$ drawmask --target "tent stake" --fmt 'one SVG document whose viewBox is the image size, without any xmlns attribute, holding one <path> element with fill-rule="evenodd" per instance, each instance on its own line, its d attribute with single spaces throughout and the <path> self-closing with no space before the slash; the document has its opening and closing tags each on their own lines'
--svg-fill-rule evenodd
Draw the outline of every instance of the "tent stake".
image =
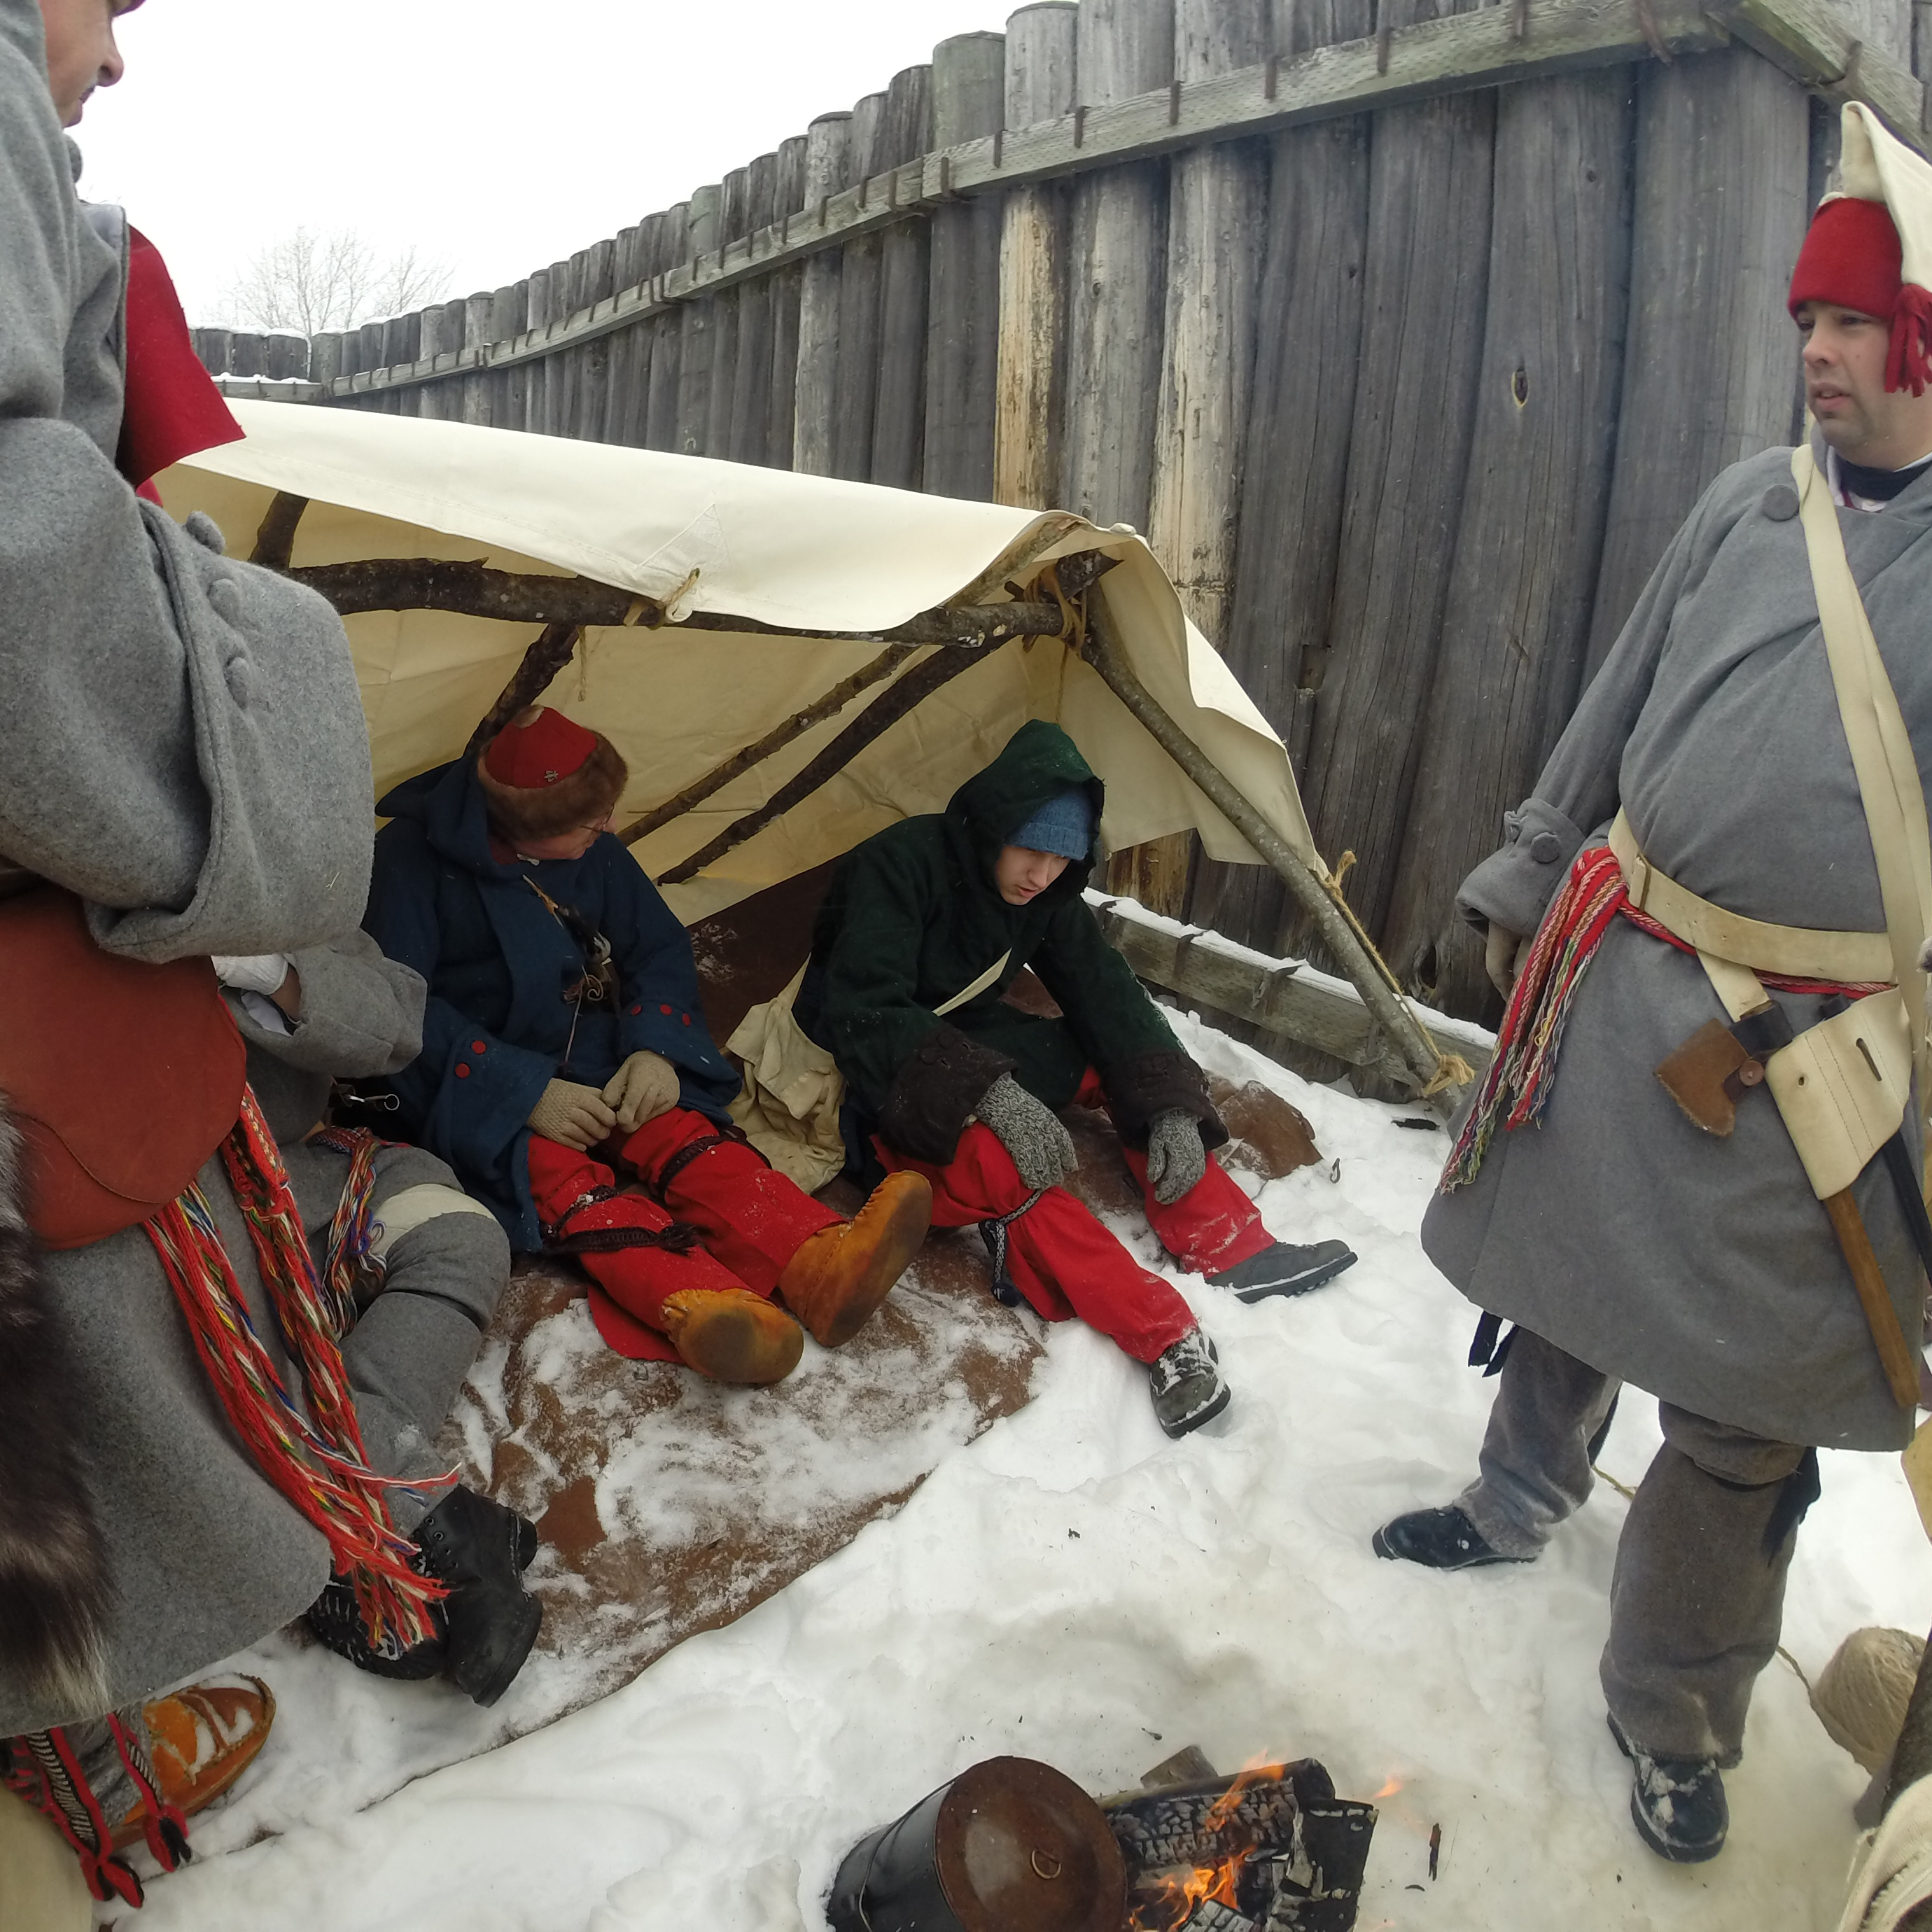
<svg viewBox="0 0 1932 1932">
<path fill-rule="evenodd" d="M 1466 1063 L 1438 1051 L 1384 966 L 1372 954 L 1332 882 L 1317 877 L 1155 699 L 1129 665 L 1114 636 L 1104 606 L 1094 599 L 1087 614 L 1090 662 L 1110 688 L 1154 740 L 1285 884 L 1414 1077 L 1422 1096 L 1445 1114 L 1453 1108 L 1456 1089 L 1473 1078 Z"/>
<path fill-rule="evenodd" d="M 838 714 L 860 692 L 890 676 L 916 647 L 895 644 L 762 738 L 734 754 L 687 788 L 641 815 L 616 835 L 626 844 L 634 844 L 694 808 L 746 771 L 761 763 L 821 722 Z"/>
</svg>

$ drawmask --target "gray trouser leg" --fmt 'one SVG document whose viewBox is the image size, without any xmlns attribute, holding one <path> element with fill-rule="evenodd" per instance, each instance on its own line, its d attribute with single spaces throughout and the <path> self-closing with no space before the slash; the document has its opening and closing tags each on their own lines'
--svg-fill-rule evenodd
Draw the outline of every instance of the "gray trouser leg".
<svg viewBox="0 0 1932 1932">
<path fill-rule="evenodd" d="M 433 1444 L 480 1346 L 482 1333 L 508 1278 L 510 1257 L 507 1240 L 495 1220 L 468 1213 L 438 1215 L 400 1237 L 389 1250 L 383 1288 L 344 1342 L 343 1352 L 370 1464 L 384 1474 L 423 1479 L 447 1473 L 447 1459 L 436 1455 Z M 392 1517 L 405 1533 L 412 1530 L 434 1498 L 399 1491 L 391 1495 Z"/>
<path fill-rule="evenodd" d="M 1521 1558 L 1538 1554 L 1557 1526 L 1582 1505 L 1593 1486 L 1588 1444 L 1604 1420 L 1620 1384 L 1526 1330 L 1517 1328 L 1509 1348 L 1479 1460 L 1480 1477 L 1457 1501 L 1484 1539 L 1501 1555 Z"/>
<path fill-rule="evenodd" d="M 436 1213 L 377 1244 L 386 1264 L 381 1288 L 343 1342 L 342 1352 L 370 1467 L 386 1475 L 424 1480 L 447 1473 L 448 1462 L 434 1453 L 434 1443 L 479 1346 L 482 1332 L 509 1277 L 508 1239 L 492 1216 L 460 1210 Z M 310 1144 L 284 1153 L 312 1244 L 320 1256 L 350 1164 L 345 1157 Z M 386 1204 L 408 1195 L 416 1213 L 423 1211 L 424 1190 L 447 1189 L 453 1198 L 460 1192 L 449 1168 L 419 1149 L 387 1148 L 377 1156 L 371 1211 L 380 1224 Z M 434 1499 L 401 1490 L 390 1492 L 391 1514 L 399 1530 L 411 1532 Z"/>
<path fill-rule="evenodd" d="M 1600 1666 L 1607 1706 L 1628 1738 L 1656 1756 L 1737 1761 L 1754 1682 L 1775 1653 L 1798 1517 L 1816 1490 L 1810 1450 L 1771 1442 L 1660 1403 L 1665 1442 L 1640 1485 L 1620 1540 L 1612 1586 L 1611 1633 Z"/>
</svg>

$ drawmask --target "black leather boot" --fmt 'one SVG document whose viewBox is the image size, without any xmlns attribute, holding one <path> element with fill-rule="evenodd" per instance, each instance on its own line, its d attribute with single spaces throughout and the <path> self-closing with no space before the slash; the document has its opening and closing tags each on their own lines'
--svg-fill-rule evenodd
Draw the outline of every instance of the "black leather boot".
<svg viewBox="0 0 1932 1932">
<path fill-rule="evenodd" d="M 448 1672 L 452 1681 L 481 1706 L 497 1701 L 520 1669 L 538 1634 L 542 1606 L 524 1587 L 520 1571 L 535 1552 L 534 1526 L 505 1507 L 459 1485 L 424 1516 L 415 1534 L 425 1572 L 449 1587 L 442 1604 Z"/>
<path fill-rule="evenodd" d="M 446 1600 L 429 1606 L 436 1636 L 404 1648 L 392 1638 L 379 1647 L 369 1640 L 351 1578 L 335 1572 L 304 1616 L 313 1633 L 325 1646 L 370 1674 L 398 1680 L 422 1681 L 443 1673 L 451 1665 Z M 533 1562 L 539 1544 L 536 1526 L 527 1520 L 482 1498 L 459 1490 L 452 1495 L 468 1495 L 472 1503 L 508 1519 L 512 1528 L 513 1561 L 519 1573 Z M 422 1534 L 418 1528 L 417 1566 L 426 1574 L 434 1574 L 422 1549 Z M 498 1696 L 515 1673 L 512 1668 L 497 1690 Z"/>
</svg>

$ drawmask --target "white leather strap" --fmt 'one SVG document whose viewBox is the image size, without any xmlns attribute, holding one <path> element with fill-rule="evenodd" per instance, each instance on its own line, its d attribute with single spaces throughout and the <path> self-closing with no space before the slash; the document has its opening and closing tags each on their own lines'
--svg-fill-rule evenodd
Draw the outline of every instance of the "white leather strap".
<svg viewBox="0 0 1932 1932">
<path fill-rule="evenodd" d="M 934 1009 L 935 1017 L 943 1017 L 965 1004 L 999 980 L 1010 958 L 1010 948 L 966 987 Z"/>
<path fill-rule="evenodd" d="M 1880 880 L 1898 988 L 1904 1001 L 1922 1106 L 1927 1100 L 1932 1061 L 1926 1041 L 1926 977 L 1917 963 L 1920 946 L 1932 931 L 1932 836 L 1911 741 L 1846 558 L 1836 508 L 1808 446 L 1798 447 L 1792 458 L 1820 618 L 1843 726 L 1856 775 Z"/>
</svg>

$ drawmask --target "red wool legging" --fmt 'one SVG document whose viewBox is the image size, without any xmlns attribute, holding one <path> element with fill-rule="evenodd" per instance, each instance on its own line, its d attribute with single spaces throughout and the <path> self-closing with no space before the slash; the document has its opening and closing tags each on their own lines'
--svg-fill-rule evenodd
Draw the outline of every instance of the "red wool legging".
<svg viewBox="0 0 1932 1932">
<path fill-rule="evenodd" d="M 809 1235 L 840 1220 L 741 1143 L 728 1139 L 688 1160 L 662 1189 L 664 1204 L 634 1190 L 570 1214 L 572 1204 L 588 1191 L 618 1186 L 618 1174 L 598 1156 L 610 1153 L 616 1167 L 656 1189 L 664 1168 L 681 1150 L 718 1132 L 712 1121 L 692 1111 L 676 1107 L 644 1124 L 613 1154 L 611 1142 L 592 1154 L 532 1133 L 527 1146 L 531 1191 L 539 1218 L 548 1224 L 569 1213 L 569 1232 L 622 1226 L 661 1231 L 676 1220 L 696 1226 L 702 1241 L 683 1256 L 662 1248 L 640 1247 L 578 1257 L 593 1280 L 590 1309 L 600 1331 L 614 1350 L 635 1358 L 676 1361 L 681 1358 L 661 1331 L 662 1303 L 676 1292 L 746 1288 L 769 1298 L 786 1264 Z"/>
<path fill-rule="evenodd" d="M 1077 1317 L 1115 1340 L 1130 1357 L 1149 1364 L 1197 1325 L 1191 1310 L 1170 1283 L 1142 1267 L 1082 1203 L 1063 1187 L 1054 1186 L 1009 1227 L 1008 1268 L 1012 1280 L 1036 1312 L 1050 1322 Z M 1202 1180 L 1172 1205 L 1162 1206 L 1148 1189 L 1145 1152 L 1123 1146 L 1127 1166 L 1141 1188 L 1149 1221 L 1163 1246 L 1191 1272 L 1217 1274 L 1263 1250 L 1273 1240 L 1246 1195 L 1210 1156 Z M 1010 1213 L 1024 1203 L 1030 1192 L 1004 1147 L 988 1128 L 976 1122 L 962 1132 L 952 1162 L 941 1165 L 908 1160 L 874 1142 L 887 1168 L 922 1172 L 933 1186 L 933 1225 L 957 1228 Z M 1090 1070 L 1076 1100 L 1090 1106 L 1104 1100 L 1097 1077 Z"/>
</svg>

